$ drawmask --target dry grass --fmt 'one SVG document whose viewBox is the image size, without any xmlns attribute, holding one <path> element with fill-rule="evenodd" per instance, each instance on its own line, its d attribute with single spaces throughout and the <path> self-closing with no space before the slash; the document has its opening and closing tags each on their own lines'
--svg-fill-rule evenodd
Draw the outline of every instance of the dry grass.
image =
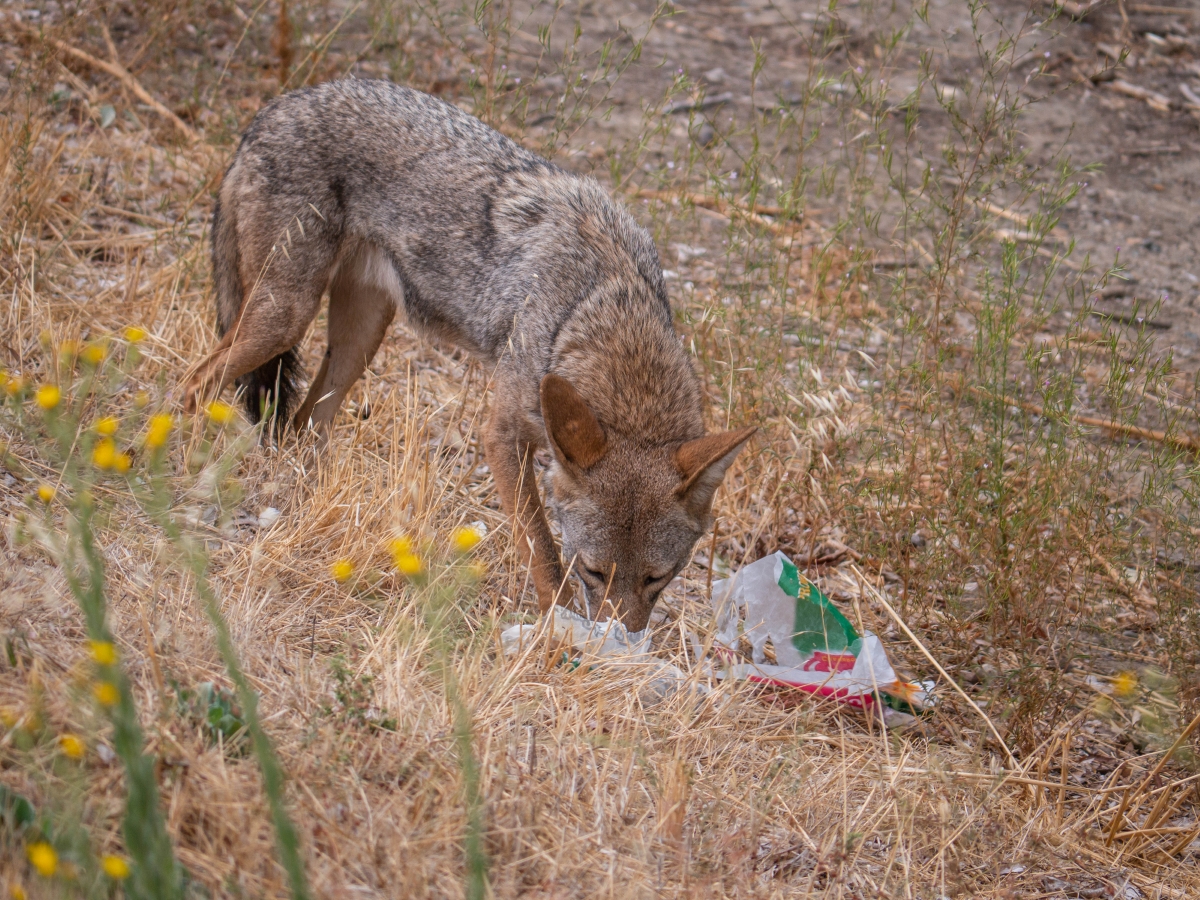
<svg viewBox="0 0 1200 900">
<path fill-rule="evenodd" d="M 997 632 L 1025 629 L 1052 656 L 1117 624 L 1148 623 L 1122 570 L 1089 568 L 1076 545 L 1056 549 L 1045 580 L 1061 588 L 1062 609 L 985 627 L 980 607 L 925 593 L 940 574 L 966 565 L 957 546 L 920 570 L 908 534 L 939 520 L 970 529 L 978 510 L 961 510 L 951 447 L 914 441 L 901 460 L 853 455 L 855 442 L 904 439 L 931 401 L 911 386 L 887 396 L 863 384 L 863 356 L 836 348 L 887 326 L 877 282 L 859 284 L 861 259 L 816 224 L 793 228 L 722 201 L 707 212 L 648 195 L 636 203 L 664 247 L 707 242 L 714 252 L 677 265 L 681 318 L 709 379 L 713 423 L 762 420 L 766 436 L 717 498 L 719 560 L 709 560 L 708 540 L 663 602 L 655 648 L 703 683 L 693 648 L 710 634 L 709 565 L 740 564 L 778 547 L 809 561 L 824 587 L 861 625 L 884 635 L 896 662 L 913 673 L 933 674 L 878 601 L 882 591 L 955 678 L 997 664 L 1026 679 L 969 689 L 996 717 L 1018 757 L 1014 767 L 982 718 L 945 685 L 942 704 L 921 726 L 890 734 L 869 718 L 782 693 L 721 684 L 659 700 L 640 670 L 560 666 L 554 648 L 537 647 L 512 661 L 499 654 L 499 630 L 536 609 L 494 496 L 478 438 L 489 374 L 463 354 L 423 343 L 397 323 L 321 458 L 304 444 L 254 445 L 234 469 L 242 496 L 226 510 L 189 486 L 186 441 L 173 454 L 180 509 L 191 509 L 208 546 L 221 605 L 289 780 L 287 794 L 316 896 L 443 897 L 463 894 L 467 810 L 452 707 L 435 657 L 445 651 L 474 726 L 492 896 L 918 897 L 1197 896 L 1196 781 L 1174 763 L 1155 773 L 1163 747 L 1133 748 L 1126 723 L 1157 711 L 1169 738 L 1180 733 L 1180 696 L 1150 684 L 1124 700 L 1083 669 L 1049 663 Z M 96 126 L 120 85 L 58 62 L 36 40 L 4 48 L 31 69 L 11 82 L 0 130 L 0 358 L 34 382 L 50 377 L 38 337 L 94 339 L 135 323 L 149 329 L 145 363 L 111 401 L 125 412 L 140 388 L 168 404 L 186 369 L 214 343 L 204 234 L 213 189 L 227 154 L 214 123 L 209 140 L 182 144 L 171 123 L 144 110 L 115 129 Z M 157 529 L 114 484 L 100 537 L 109 573 L 109 616 L 135 689 L 179 859 L 212 897 L 287 895 L 254 757 L 212 738 L 179 704 L 179 690 L 228 681 L 202 608 Z M 0 483 L 0 513 L 10 527 L 0 546 L 0 611 L 8 658 L 0 664 L 0 705 L 22 720 L 0 742 L 4 784 L 44 806 L 79 791 L 80 813 L 98 849 L 120 848 L 121 776 L 105 748 L 106 730 L 81 691 L 85 631 L 59 571 L 35 545 L 17 545 L 15 526 L 36 483 L 55 478 L 38 446 L 17 433 L 0 433 L 15 463 Z M 456 568 L 435 566 L 432 586 L 408 585 L 389 568 L 388 540 L 409 534 L 431 560 L 446 559 L 452 529 L 479 519 L 489 532 L 474 556 L 487 572 L 477 587 L 450 588 Z M 29 869 L 20 837 L 0 831 L 0 878 L 39 897 L 57 893 Z M 720 301 L 772 290 L 772 284 L 801 286 L 795 308 L 755 311 Z M 853 484 L 882 483 L 921 502 L 865 512 Z M 412 30 L 439 53 L 428 79 L 479 49 L 438 43 L 437 29 Z M 92 746 L 81 769 L 63 767 L 53 736 L 82 733 Z M 758 241 L 713 261 L 730 215 Z M 445 595 L 459 610 L 450 629 L 430 631 L 427 606 Z M 294 54 L 300 77 L 323 77 L 331 56 Z M 1110 648 L 1103 657 L 1129 669 L 1164 658 Z M 823 349 L 782 341 L 784 332 L 833 336 Z M 47 88 L 66 78 L 75 99 L 50 105 Z M 355 563 L 355 577 L 337 585 L 329 570 L 341 558 Z M 758 323 L 786 315 L 768 348 Z M 1030 700 L 1027 715 L 1006 703 L 1005 686 Z M 283 513 L 269 528 L 254 521 L 267 506 Z M 303 347 L 312 369 L 322 341 L 312 335 Z M 62 40 L 88 40 L 86 18 Z M 252 77 L 234 66 L 226 91 Z"/>
</svg>

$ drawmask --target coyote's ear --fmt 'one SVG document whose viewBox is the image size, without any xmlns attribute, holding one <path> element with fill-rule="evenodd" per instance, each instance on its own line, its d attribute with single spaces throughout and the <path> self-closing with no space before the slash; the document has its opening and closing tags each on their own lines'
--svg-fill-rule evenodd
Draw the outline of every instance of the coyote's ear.
<svg viewBox="0 0 1200 900">
<path fill-rule="evenodd" d="M 756 425 L 732 431 L 717 433 L 683 443 L 675 452 L 674 461 L 683 479 L 676 492 L 691 513 L 700 518 L 708 515 L 714 495 L 728 468 L 747 441 L 757 430 Z"/>
<path fill-rule="evenodd" d="M 604 456 L 608 449 L 605 435 L 598 421 L 581 396 L 568 381 L 556 375 L 548 374 L 541 380 L 540 393 L 542 414 L 554 453 L 563 463 L 581 470 L 589 469 Z"/>
</svg>

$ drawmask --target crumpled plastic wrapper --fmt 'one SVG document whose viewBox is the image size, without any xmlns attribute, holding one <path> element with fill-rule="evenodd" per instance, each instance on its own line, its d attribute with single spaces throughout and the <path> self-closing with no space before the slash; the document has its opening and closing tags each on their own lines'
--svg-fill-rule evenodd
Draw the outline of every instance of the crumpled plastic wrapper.
<svg viewBox="0 0 1200 900">
<path fill-rule="evenodd" d="M 701 697 L 711 692 L 705 684 L 691 683 L 688 675 L 676 666 L 656 658 L 650 654 L 650 631 L 630 632 L 617 619 L 590 620 L 566 608 L 556 606 L 536 624 L 513 625 L 501 633 L 501 644 L 506 655 L 515 655 L 536 641 L 544 631 L 550 643 L 571 648 L 579 654 L 573 663 L 639 677 L 639 692 L 645 702 L 667 699 L 690 687 Z"/>
<path fill-rule="evenodd" d="M 869 631 L 860 636 L 848 620 L 816 586 L 804 578 L 786 555 L 779 551 L 745 567 L 732 577 L 714 582 L 712 595 L 717 627 L 714 651 L 729 663 L 723 677 L 792 687 L 865 709 L 878 702 L 902 714 L 919 713 L 933 707 L 932 682 L 905 682 L 898 678 L 878 637 Z M 752 649 L 752 663 L 738 662 L 735 647 L 744 635 Z M 774 650 L 775 664 L 767 663 L 765 649 L 769 639 Z"/>
<path fill-rule="evenodd" d="M 916 683 L 899 680 L 878 637 L 869 631 L 860 636 L 846 617 L 780 552 L 751 563 L 734 576 L 713 583 L 713 601 L 717 627 L 713 651 L 716 660 L 701 660 L 700 675 L 792 687 L 864 709 L 881 702 L 888 725 L 904 724 L 933 705 L 932 682 Z M 704 697 L 711 689 L 677 667 L 650 655 L 650 631 L 630 632 L 616 619 L 590 620 L 562 607 L 556 607 L 536 624 L 513 625 L 500 634 L 505 655 L 516 655 L 543 638 L 579 654 L 570 663 L 604 671 L 640 676 L 639 691 L 644 699 L 662 700 L 689 688 Z M 744 635 L 752 647 L 752 663 L 741 662 L 734 648 Z M 765 650 L 769 639 L 774 649 L 775 664 L 767 663 Z"/>
</svg>

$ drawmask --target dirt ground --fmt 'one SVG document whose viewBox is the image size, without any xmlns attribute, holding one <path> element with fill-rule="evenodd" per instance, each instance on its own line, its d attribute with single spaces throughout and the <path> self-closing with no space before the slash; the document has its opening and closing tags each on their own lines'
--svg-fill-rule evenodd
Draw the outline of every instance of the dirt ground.
<svg viewBox="0 0 1200 900">
<path fill-rule="evenodd" d="M 1116 3 L 1105 3 L 1078 21 L 1064 14 L 1038 25 L 1051 11 L 1050 5 L 1032 10 L 1021 0 L 1003 0 L 990 6 L 998 21 L 1014 32 L 1024 23 L 1023 55 L 1013 74 L 1030 102 L 1020 124 L 1032 162 L 1043 165 L 1064 154 L 1077 166 L 1095 165 L 1087 186 L 1065 211 L 1061 226 L 1077 244 L 1074 259 L 1105 266 L 1120 258 L 1129 280 L 1111 285 L 1097 302 L 1104 312 L 1133 317 L 1137 311 L 1161 330 L 1181 369 L 1194 373 L 1200 366 L 1200 250 L 1196 237 L 1200 223 L 1200 104 L 1181 91 L 1181 87 L 1200 97 L 1200 7 L 1179 1 L 1179 12 L 1167 14 L 1165 6 L 1128 5 L 1126 24 Z M 751 68 L 756 44 L 766 59 L 762 86 L 785 97 L 805 78 L 810 58 L 792 27 L 814 19 L 817 4 L 750 0 L 733 5 L 699 0 L 650 35 L 645 61 L 662 63 L 618 84 L 618 96 L 633 106 L 645 84 L 664 90 L 675 66 L 701 77 L 716 67 L 724 71 L 709 92 L 727 91 L 748 112 Z M 926 25 L 918 21 L 896 55 L 891 86 L 898 97 L 915 84 L 920 53 L 933 51 L 940 84 L 967 86 L 979 68 L 968 6 L 955 0 L 932 0 Z M 837 4 L 851 46 L 864 28 L 877 29 L 888 11 L 853 2 Z M 625 12 L 623 4 L 588 4 L 595 30 Z M 1120 80 L 1168 99 L 1166 110 L 1113 88 Z M 935 116 L 923 141 L 933 153 L 942 131 Z M 857 47 L 830 60 L 852 66 L 854 52 L 870 53 L 870 47 Z"/>
<path fill-rule="evenodd" d="M 1200 225 L 1200 35 L 1200 9 L 1184 2 L 1163 5 L 1131 4 L 1101 3 L 1081 18 L 1017 0 L 999 0 L 979 16 L 987 34 L 1002 28 L 1023 34 L 1011 79 L 1029 102 L 1019 123 L 1033 165 L 1047 165 L 1065 157 L 1077 166 L 1094 166 L 1081 193 L 1064 210 L 1061 227 L 1075 243 L 1074 260 L 1100 267 L 1120 263 L 1125 274 L 1094 299 L 1100 311 L 1136 330 L 1147 320 L 1174 354 L 1178 369 L 1193 374 L 1200 366 L 1200 253 L 1195 236 Z M 645 127 L 644 107 L 660 99 L 680 72 L 702 83 L 710 97 L 729 95 L 728 102 L 700 112 L 700 120 L 744 119 L 752 112 L 751 75 L 756 47 L 765 62 L 754 86 L 757 97 L 793 98 L 808 78 L 813 60 L 811 25 L 824 15 L 821 4 L 791 0 L 747 0 L 732 4 L 701 0 L 679 7 L 648 34 L 642 57 L 610 91 L 614 109 L 606 121 L 588 123 L 572 143 L 572 164 L 590 170 L 587 151 L 628 140 Z M 898 100 L 917 83 L 921 55 L 930 51 L 939 85 L 966 88 L 980 70 L 968 5 L 957 0 L 931 0 L 926 23 L 918 20 L 900 43 L 889 72 L 888 94 Z M 909 19 L 908 7 L 851 2 L 837 4 L 836 18 L 844 38 L 824 62 L 833 78 L 872 51 L 883 25 L 897 26 Z M 620 1 L 583 3 L 573 10 L 590 45 L 636 31 L 651 12 L 650 5 Z M 914 142 L 915 153 L 935 156 L 945 127 L 936 105 L 926 98 L 922 110 L 927 117 Z M 364 76 L 390 75 L 386 52 L 365 54 L 351 70 Z M 532 7 L 529 21 L 544 21 L 548 6 Z M 683 137 L 685 115 L 675 114 L 675 136 Z M 1122 83 L 1147 93 L 1145 100 L 1120 90 Z M 345 36 L 338 45 L 356 44 Z"/>
</svg>

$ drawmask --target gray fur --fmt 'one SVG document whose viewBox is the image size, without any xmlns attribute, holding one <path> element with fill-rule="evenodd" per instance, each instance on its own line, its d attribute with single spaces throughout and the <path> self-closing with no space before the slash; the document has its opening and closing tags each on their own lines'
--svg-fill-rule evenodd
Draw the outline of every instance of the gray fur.
<svg viewBox="0 0 1200 900">
<path fill-rule="evenodd" d="M 218 314 L 224 345 L 197 374 L 193 397 L 208 383 L 244 376 L 261 393 L 307 329 L 326 290 L 330 293 L 330 349 L 299 416 L 304 426 L 322 398 L 313 395 L 324 382 L 341 392 L 320 415 L 326 426 L 349 385 L 368 362 L 397 308 L 416 329 L 474 352 L 494 369 L 495 400 L 487 435 L 488 454 L 504 501 L 520 522 L 526 504 L 535 581 L 544 607 L 562 573 L 537 497 L 520 487 L 530 448 L 548 446 L 540 386 L 549 374 L 567 380 L 599 423 L 607 455 L 586 472 L 558 458 L 552 481 L 569 549 L 600 565 L 619 564 L 623 574 L 606 589 L 641 623 L 662 586 L 638 593 L 647 564 L 657 572 L 678 571 L 707 520 L 716 479 L 697 496 L 677 497 L 683 475 L 676 457 L 681 444 L 704 436 L 699 382 L 673 325 L 657 252 L 648 233 L 593 180 L 571 174 L 529 152 L 459 109 L 427 95 L 382 81 L 340 80 L 287 94 L 264 107 L 247 130 L 221 187 L 213 234 Z M 336 350 L 357 340 L 366 359 L 339 362 Z M 639 596 L 616 597 L 617 580 Z M 291 400 L 284 384 L 278 406 Z"/>
</svg>

